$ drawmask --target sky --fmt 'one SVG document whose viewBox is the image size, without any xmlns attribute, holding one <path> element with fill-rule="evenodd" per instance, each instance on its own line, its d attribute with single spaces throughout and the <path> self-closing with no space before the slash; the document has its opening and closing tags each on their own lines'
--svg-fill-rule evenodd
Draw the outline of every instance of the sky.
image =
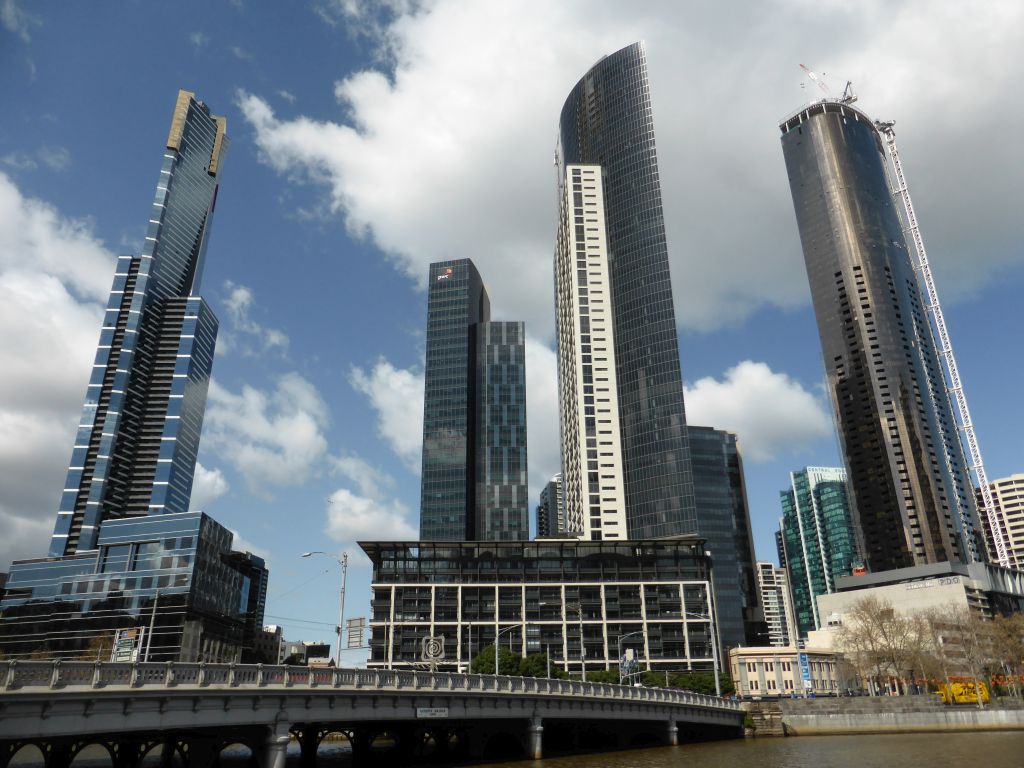
<svg viewBox="0 0 1024 768">
<path fill-rule="evenodd" d="M 1015 96 L 1024 77 L 1024 7 L 1016 2 L 783 0 L 723 3 L 447 0 L 369 3 L 357 0 L 48 3 L 0 0 L 0 292 L 0 562 L 45 555 L 117 255 L 139 252 L 177 91 L 185 87 L 227 119 L 230 139 L 201 291 L 222 322 L 192 504 L 236 532 L 236 545 L 267 557 L 271 570 L 266 622 L 284 625 L 288 639 L 333 639 L 340 569 L 329 557 L 300 558 L 308 550 L 350 555 L 346 616 L 368 615 L 370 569 L 355 540 L 416 538 L 418 509 L 427 264 L 444 259 L 473 258 L 488 287 L 494 319 L 526 321 L 530 498 L 559 467 L 551 271 L 557 207 L 552 161 L 560 106 L 573 85 L 598 58 L 639 39 L 646 41 L 688 420 L 739 434 L 757 556 L 773 561 L 780 494 L 794 469 L 840 463 L 777 125 L 819 93 L 798 65 L 807 64 L 836 95 L 850 79 L 868 115 L 895 121 L 900 149 L 990 478 L 1024 471 L 1020 297 L 1024 288 L 1023 101 Z"/>
</svg>

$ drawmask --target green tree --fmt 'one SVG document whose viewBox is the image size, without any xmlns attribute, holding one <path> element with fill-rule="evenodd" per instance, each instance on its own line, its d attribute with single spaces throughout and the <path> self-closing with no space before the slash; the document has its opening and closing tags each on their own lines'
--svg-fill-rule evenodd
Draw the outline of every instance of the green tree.
<svg viewBox="0 0 1024 768">
<path fill-rule="evenodd" d="M 525 677 L 542 678 L 547 676 L 548 672 L 548 658 L 546 653 L 533 653 L 521 658 L 519 664 L 519 675 Z M 492 655 L 492 665 L 493 663 L 493 653 Z"/>
<path fill-rule="evenodd" d="M 478 654 L 474 656 L 471 666 L 471 672 L 478 674 L 494 674 L 495 666 L 494 646 L 490 645 L 480 650 Z M 505 648 L 501 648 L 498 660 L 499 674 L 503 675 L 516 676 L 520 675 L 520 665 L 522 658 Z"/>
</svg>

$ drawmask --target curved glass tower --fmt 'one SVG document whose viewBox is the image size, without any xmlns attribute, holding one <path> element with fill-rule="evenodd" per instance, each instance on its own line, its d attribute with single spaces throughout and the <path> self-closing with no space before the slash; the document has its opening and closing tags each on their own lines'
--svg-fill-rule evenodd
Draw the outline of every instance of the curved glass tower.
<svg viewBox="0 0 1024 768">
<path fill-rule="evenodd" d="M 974 543 L 975 513 L 966 462 L 958 438 L 932 334 L 897 207 L 891 193 L 883 141 L 870 117 L 843 102 L 818 102 L 780 124 L 781 138 L 821 342 L 823 358 L 846 466 L 856 529 L 869 570 L 880 571 L 942 561 L 969 561 Z"/>
<path fill-rule="evenodd" d="M 632 538 L 662 537 L 696 531 L 695 508 L 677 337 L 645 55 L 642 43 L 635 43 L 599 60 L 571 90 L 561 112 L 557 154 L 560 187 L 568 165 L 601 165 L 603 175 L 623 465 L 628 534 Z"/>
</svg>

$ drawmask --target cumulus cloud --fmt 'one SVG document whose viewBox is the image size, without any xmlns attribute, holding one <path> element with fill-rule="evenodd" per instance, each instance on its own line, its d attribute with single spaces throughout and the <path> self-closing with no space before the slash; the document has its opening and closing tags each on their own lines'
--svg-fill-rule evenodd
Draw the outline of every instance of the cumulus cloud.
<svg viewBox="0 0 1024 768">
<path fill-rule="evenodd" d="M 0 544 L 0 570 L 9 559 L 42 555 L 52 528 L 99 333 L 103 302 L 109 289 L 115 259 L 86 223 L 62 216 L 50 203 L 24 196 L 10 178 L 0 172 L 0 296 L 0 327 L 19 331 L 0 334 L 0 357 L 4 362 L 0 385 L 0 530 L 5 531 Z"/>
<path fill-rule="evenodd" d="M 291 339 L 281 330 L 267 327 L 253 319 L 251 315 L 255 300 L 254 293 L 249 287 L 225 281 L 224 286 L 227 296 L 224 301 L 231 329 L 219 341 L 221 354 L 238 349 L 243 355 L 250 356 L 271 353 L 276 353 L 282 356 L 286 355 Z"/>
<path fill-rule="evenodd" d="M 361 495 L 372 498 L 380 498 L 395 485 L 394 479 L 391 475 L 377 467 L 371 465 L 363 459 L 355 455 L 332 458 L 332 462 L 336 470 L 350 481 L 356 485 Z"/>
<path fill-rule="evenodd" d="M 214 382 L 210 386 L 203 435 L 204 447 L 214 452 L 243 477 L 252 492 L 265 495 L 274 487 L 300 485 L 317 471 L 327 451 L 327 441 L 323 433 L 329 422 L 328 409 L 313 384 L 295 372 L 280 376 L 273 390 L 268 392 L 245 384 L 237 394 Z"/>
<path fill-rule="evenodd" d="M 381 500 L 359 495 L 341 487 L 328 498 L 326 533 L 331 539 L 344 544 L 355 542 L 361 539 L 380 540 L 418 540 L 418 532 L 410 521 L 411 515 L 409 508 L 398 500 Z"/>
<path fill-rule="evenodd" d="M 751 462 L 768 461 L 795 453 L 832 434 L 833 427 L 830 414 L 822 402 L 785 373 L 773 372 L 766 364 L 747 360 L 726 371 L 722 379 L 702 378 L 684 389 L 688 423 L 732 431 L 738 435 L 744 457 Z"/>
<path fill-rule="evenodd" d="M 413 473 L 420 473 L 423 419 L 424 380 L 422 371 L 397 368 L 381 357 L 369 372 L 356 366 L 352 369 L 349 379 L 354 389 L 366 396 L 377 415 L 377 430 L 395 453 Z"/>
<path fill-rule="evenodd" d="M 12 33 L 16 34 L 26 43 L 30 41 L 30 31 L 32 27 L 41 25 L 41 20 L 36 16 L 24 10 L 18 0 L 1 0 L 0 5 L 0 26 Z"/>
<path fill-rule="evenodd" d="M 190 505 L 191 509 L 208 511 L 207 506 L 226 494 L 231 487 L 220 469 L 208 469 L 202 463 L 196 462 Z"/>
<path fill-rule="evenodd" d="M 260 95 L 241 93 L 238 100 L 264 161 L 291 179 L 304 178 L 324 187 L 329 203 L 353 234 L 370 239 L 409 277 L 422 285 L 429 261 L 472 256 L 487 279 L 503 287 L 491 297 L 502 316 L 530 318 L 538 338 L 550 338 L 553 322 L 550 294 L 536 287 L 550 275 L 555 209 L 551 160 L 559 111 L 568 90 L 597 58 L 637 39 L 646 39 L 678 319 L 683 326 L 704 330 L 736 324 L 760 307 L 802 305 L 808 294 L 776 125 L 783 115 L 807 100 L 798 61 L 853 78 L 871 114 L 898 120 L 904 154 L 943 290 L 951 297 L 989 279 L 1003 265 L 1022 262 L 1021 225 L 1004 201 L 1022 202 L 1015 164 L 986 147 L 1013 147 L 1024 106 L 1005 97 L 1024 74 L 1024 6 L 1007 1 L 968 6 L 960 2 L 812 4 L 797 0 L 701 6 L 664 0 L 639 6 L 579 0 L 556 3 L 485 3 L 441 0 L 430 3 L 391 3 L 382 10 L 354 1 L 329 5 L 377 44 L 377 64 L 335 83 L 339 112 L 282 119 Z M 970 121 L 936 119 L 953 105 Z M 972 137 L 987 137 L 980 150 Z"/>
</svg>

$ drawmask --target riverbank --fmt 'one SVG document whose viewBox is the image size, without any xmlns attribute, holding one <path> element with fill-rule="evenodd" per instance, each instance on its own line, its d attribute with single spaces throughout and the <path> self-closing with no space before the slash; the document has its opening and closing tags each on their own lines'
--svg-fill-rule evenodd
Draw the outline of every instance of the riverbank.
<svg viewBox="0 0 1024 768">
<path fill-rule="evenodd" d="M 944 705 L 935 697 L 921 696 L 902 697 L 864 697 L 804 699 L 751 702 L 750 711 L 754 725 L 754 736 L 854 735 L 859 734 L 997 731 L 1024 730 L 1024 706 L 1017 700 L 994 702 L 980 709 L 975 706 L 959 705 L 952 706 Z"/>
</svg>

